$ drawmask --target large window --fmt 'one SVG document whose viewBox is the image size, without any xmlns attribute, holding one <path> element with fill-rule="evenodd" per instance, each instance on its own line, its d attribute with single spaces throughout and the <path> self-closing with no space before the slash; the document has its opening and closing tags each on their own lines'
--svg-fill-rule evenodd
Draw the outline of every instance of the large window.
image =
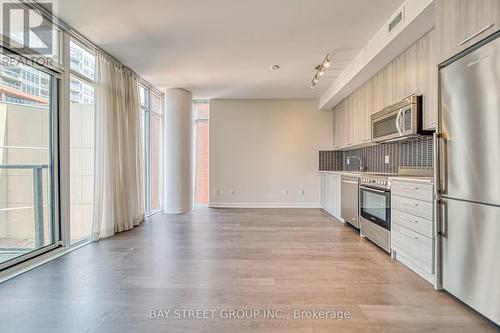
<svg viewBox="0 0 500 333">
<path fill-rule="evenodd" d="M 55 245 L 58 239 L 58 224 L 55 219 L 54 192 L 55 186 L 53 138 L 54 121 L 57 117 L 56 103 L 53 103 L 54 90 L 57 86 L 55 77 L 50 72 L 23 64 L 8 56 L 0 54 L 0 225 L 0 268 L 8 266 L 29 256 L 47 250 Z"/>
<path fill-rule="evenodd" d="M 10 33 L 2 31 L 5 35 L 0 50 L 0 271 L 52 249 L 88 239 L 91 231 L 94 205 L 94 134 L 96 62 L 94 46 L 65 25 L 58 25 L 57 20 L 52 21 L 50 11 L 33 1 L 26 7 L 22 1 L 17 3 L 21 6 L 3 14 L 10 15 Z M 145 82 L 140 91 L 140 99 L 143 118 L 144 164 L 147 215 L 162 208 L 163 188 L 163 97 Z M 42 25 L 47 30 L 26 30 L 25 20 L 29 16 L 29 24 L 41 22 L 40 12 L 55 24 Z M 60 215 L 65 213 L 69 211 L 69 218 L 60 219 Z M 29 11 L 34 6 L 38 9 Z"/>
<path fill-rule="evenodd" d="M 163 103 L 162 96 L 142 84 L 139 90 L 142 115 L 143 141 L 144 152 L 143 159 L 145 197 L 145 210 L 146 214 L 154 213 L 162 208 L 163 192 L 163 156 L 162 152 L 163 142 Z"/>
<path fill-rule="evenodd" d="M 195 204 L 208 204 L 209 197 L 208 193 L 209 189 L 209 105 L 207 101 L 194 101 L 194 118 L 195 124 L 194 128 L 195 132 L 195 199 L 194 197 Z"/>
<path fill-rule="evenodd" d="M 86 49 L 75 41 L 71 39 L 70 48 L 70 67 L 71 71 L 70 82 L 70 198 L 70 238 L 72 243 L 85 239 L 90 235 L 93 213 L 94 158 L 94 88 L 95 66 L 95 57 L 91 50 Z"/>
</svg>

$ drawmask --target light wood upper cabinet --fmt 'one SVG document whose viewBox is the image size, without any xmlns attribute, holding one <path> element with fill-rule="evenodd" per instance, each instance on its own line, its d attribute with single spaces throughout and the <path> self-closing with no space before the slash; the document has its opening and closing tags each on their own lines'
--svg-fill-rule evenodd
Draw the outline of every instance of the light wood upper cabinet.
<svg viewBox="0 0 500 333">
<path fill-rule="evenodd" d="M 437 66 L 438 60 L 436 48 L 436 30 L 432 30 L 420 40 L 422 59 L 420 67 L 419 89 L 423 97 L 423 128 L 426 130 L 436 129 L 438 120 L 438 68 Z"/>
<path fill-rule="evenodd" d="M 368 143 L 371 139 L 371 130 L 370 132 L 371 124 L 371 112 L 373 108 L 372 93 L 372 80 L 370 80 L 362 86 L 360 90 L 360 111 L 359 128 L 359 133 L 358 140 L 359 144 L 363 144 Z"/>
<path fill-rule="evenodd" d="M 439 50 L 438 62 L 442 62 L 457 54 L 500 29 L 500 0 L 436 0 L 436 28 L 438 35 L 438 41 L 437 45 Z"/>
<path fill-rule="evenodd" d="M 345 108 L 344 112 L 345 122 L 345 147 L 353 146 L 354 144 L 354 104 L 353 106 L 354 99 L 352 94 L 345 99 Z"/>
<path fill-rule="evenodd" d="M 377 83 L 379 88 L 378 93 L 378 109 L 380 110 L 390 105 L 395 103 L 397 100 L 397 64 L 396 60 L 394 60 L 381 70 L 377 74 Z"/>
<path fill-rule="evenodd" d="M 333 111 L 333 122 L 332 127 L 334 132 L 333 135 L 333 144 L 334 150 L 336 150 L 344 148 L 345 142 L 345 111 L 344 102 L 342 102 L 337 105 Z"/>
<path fill-rule="evenodd" d="M 408 49 L 395 60 L 396 66 L 396 102 L 412 94 L 418 94 L 419 92 L 418 88 L 419 78 L 419 60 L 421 60 L 421 41 L 419 40 Z"/>
<path fill-rule="evenodd" d="M 428 130 L 436 128 L 438 115 L 438 77 L 437 34 L 435 30 L 431 30 L 374 76 L 335 107 L 333 117 L 334 125 L 333 145 L 335 150 L 342 149 L 350 149 L 354 147 L 369 144 L 371 140 L 371 115 L 390 105 L 398 102 L 405 97 L 412 94 L 423 95 L 423 127 Z"/>
</svg>

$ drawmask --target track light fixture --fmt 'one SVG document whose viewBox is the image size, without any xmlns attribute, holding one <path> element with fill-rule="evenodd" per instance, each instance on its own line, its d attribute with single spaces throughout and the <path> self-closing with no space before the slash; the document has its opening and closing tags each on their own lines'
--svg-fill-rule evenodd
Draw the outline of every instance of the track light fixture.
<svg viewBox="0 0 500 333">
<path fill-rule="evenodd" d="M 324 75 L 324 74 L 331 64 L 330 54 L 328 53 L 320 65 L 315 66 L 315 74 L 312 80 L 311 81 L 311 89 L 314 89 L 319 81 L 319 78 Z"/>
</svg>

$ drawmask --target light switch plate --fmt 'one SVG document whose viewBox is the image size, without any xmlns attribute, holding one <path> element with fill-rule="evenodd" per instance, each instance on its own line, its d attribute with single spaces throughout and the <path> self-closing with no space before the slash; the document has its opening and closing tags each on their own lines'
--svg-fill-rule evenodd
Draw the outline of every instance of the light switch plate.
<svg viewBox="0 0 500 333">
<path fill-rule="evenodd" d="M 385 155 L 385 164 L 389 164 L 390 162 L 390 156 L 389 155 Z"/>
</svg>

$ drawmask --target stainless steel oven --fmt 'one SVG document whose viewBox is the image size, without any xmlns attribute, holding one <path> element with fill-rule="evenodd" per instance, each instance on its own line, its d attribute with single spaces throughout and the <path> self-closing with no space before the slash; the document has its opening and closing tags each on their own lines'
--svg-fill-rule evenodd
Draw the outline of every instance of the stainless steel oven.
<svg viewBox="0 0 500 333">
<path fill-rule="evenodd" d="M 371 116 L 372 136 L 372 142 L 383 142 L 403 139 L 415 136 L 432 134 L 432 131 L 425 131 L 421 128 L 423 127 L 422 112 L 423 96 L 410 96 L 405 98 L 401 101 L 393 105 L 387 107 Z"/>
<path fill-rule="evenodd" d="M 387 177 L 375 176 L 370 177 L 364 177 L 361 181 L 362 184 L 359 188 L 360 206 L 360 223 L 361 235 L 367 238 L 386 251 L 390 252 L 391 209 L 391 196 L 389 187 Z"/>
</svg>

